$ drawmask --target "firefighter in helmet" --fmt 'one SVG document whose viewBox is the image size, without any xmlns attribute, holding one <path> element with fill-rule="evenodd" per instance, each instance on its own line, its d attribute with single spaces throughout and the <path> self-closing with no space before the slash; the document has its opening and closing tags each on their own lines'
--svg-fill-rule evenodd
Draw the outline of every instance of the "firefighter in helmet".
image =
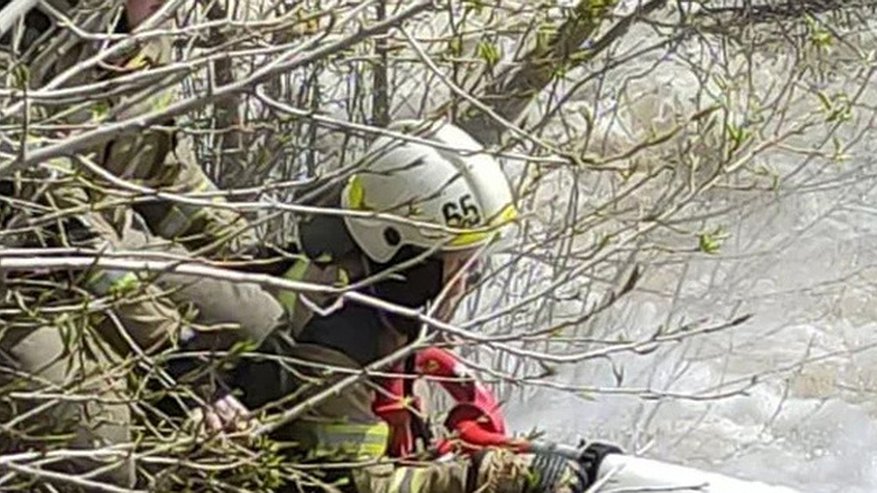
<svg viewBox="0 0 877 493">
<path fill-rule="evenodd" d="M 482 252 L 517 215 L 511 187 L 498 162 L 463 130 L 445 122 L 404 121 L 391 127 L 391 131 L 375 140 L 366 153 L 362 165 L 333 199 L 344 215 L 318 215 L 300 225 L 298 251 L 307 257 L 284 267 L 283 277 L 351 288 L 407 309 L 424 310 L 439 301 L 429 312 L 447 320 L 460 297 L 465 293 L 472 269 Z M 381 391 L 379 379 L 365 378 L 311 405 L 307 411 L 275 434 L 277 438 L 294 442 L 313 460 L 365 459 L 370 465 L 346 469 L 330 475 L 348 490 L 363 493 L 405 493 L 498 491 L 505 492 L 582 492 L 589 486 L 581 464 L 552 454 L 519 454 L 497 449 L 450 461 L 428 461 L 415 466 L 367 461 L 386 455 L 390 428 L 374 411 L 376 394 Z M 261 350 L 284 358 L 266 358 L 239 366 L 237 379 L 249 409 L 275 412 L 303 403 L 340 379 L 393 353 L 416 338 L 423 326 L 417 319 L 400 315 L 400 311 L 327 296 L 300 293 L 281 296 L 292 314 L 293 326 L 270 337 Z M 345 369 L 328 378 L 322 378 L 331 369 Z"/>
</svg>

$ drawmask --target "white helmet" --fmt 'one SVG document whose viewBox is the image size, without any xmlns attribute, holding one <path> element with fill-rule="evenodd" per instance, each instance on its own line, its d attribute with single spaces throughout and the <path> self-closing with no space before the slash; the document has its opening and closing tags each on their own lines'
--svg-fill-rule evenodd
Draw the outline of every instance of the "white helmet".
<svg viewBox="0 0 877 493">
<path fill-rule="evenodd" d="M 411 134 L 421 140 L 433 141 L 435 145 L 384 136 L 379 137 L 369 148 L 363 169 L 351 177 L 342 193 L 341 205 L 346 209 L 392 214 L 404 218 L 437 226 L 429 227 L 374 217 L 345 216 L 344 220 L 352 238 L 368 257 L 379 263 L 387 263 L 405 244 L 428 249 L 437 248 L 441 251 L 469 249 L 490 242 L 497 232 L 497 228 L 513 220 L 517 214 L 510 185 L 498 162 L 491 156 L 469 135 L 458 127 L 442 122 L 403 121 L 391 126 L 392 130 Z"/>
</svg>

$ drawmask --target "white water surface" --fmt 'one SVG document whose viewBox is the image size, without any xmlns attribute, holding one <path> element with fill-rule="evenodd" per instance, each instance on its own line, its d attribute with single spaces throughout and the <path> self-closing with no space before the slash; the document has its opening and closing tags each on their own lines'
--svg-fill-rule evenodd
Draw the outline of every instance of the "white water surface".
<svg viewBox="0 0 877 493">
<path fill-rule="evenodd" d="M 595 324 L 627 335 L 644 337 L 660 324 L 672 325 L 700 319 L 721 320 L 751 313 L 751 320 L 732 329 L 661 347 L 649 354 L 613 357 L 612 365 L 599 359 L 561 368 L 556 382 L 618 388 L 617 373 L 623 371 L 623 387 L 687 394 L 708 392 L 735 394 L 705 401 L 668 397 L 656 400 L 598 393 L 584 396 L 545 388 L 514 391 L 506 413 L 515 431 L 545 430 L 551 438 L 569 441 L 582 437 L 612 441 L 647 456 L 751 479 L 795 487 L 804 492 L 877 492 L 877 303 L 874 298 L 877 275 L 877 164 L 874 160 L 877 138 L 873 124 L 874 80 L 858 78 L 852 64 L 840 70 L 817 83 L 827 92 L 863 87 L 862 106 L 855 109 L 852 122 L 837 135 L 852 143 L 842 164 L 818 159 L 807 161 L 790 153 L 772 152 L 766 162 L 786 180 L 775 193 L 715 193 L 697 205 L 705 212 L 733 205 L 733 210 L 712 220 L 711 225 L 721 224 L 729 234 L 718 255 L 697 254 L 679 262 L 657 260 L 645 263 L 645 275 L 638 289 Z M 668 100 L 678 109 L 691 96 L 690 73 L 667 63 L 650 75 L 641 90 L 656 95 L 642 103 L 639 116 L 655 122 Z M 768 51 L 756 55 L 755 76 L 766 83 L 782 77 L 785 57 Z M 823 128 L 794 141 L 804 147 L 824 137 Z M 805 98 L 792 106 L 792 114 L 802 115 L 811 109 Z M 874 37 L 864 37 L 859 48 L 871 49 Z M 846 53 L 839 48 L 828 57 L 843 58 Z M 635 111 L 628 123 L 636 127 Z"/>
</svg>

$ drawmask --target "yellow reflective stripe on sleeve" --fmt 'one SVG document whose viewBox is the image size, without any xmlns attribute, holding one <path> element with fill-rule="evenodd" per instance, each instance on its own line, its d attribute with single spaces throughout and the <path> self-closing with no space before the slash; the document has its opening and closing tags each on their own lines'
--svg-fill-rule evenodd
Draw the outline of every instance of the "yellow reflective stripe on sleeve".
<svg viewBox="0 0 877 493">
<path fill-rule="evenodd" d="M 308 432 L 312 434 L 316 440 L 315 447 L 316 451 L 331 454 L 341 454 L 359 458 L 372 458 L 384 456 L 387 450 L 387 443 L 389 436 L 389 426 L 384 422 L 378 422 L 371 424 L 329 424 L 309 423 Z"/>
<path fill-rule="evenodd" d="M 282 276 L 283 279 L 294 281 L 300 281 L 303 279 L 309 265 L 308 260 L 297 260 L 290 269 L 287 270 Z M 288 313 L 293 313 L 298 298 L 298 294 L 296 291 L 284 290 L 278 293 L 276 297 L 280 303 L 284 306 Z"/>
</svg>

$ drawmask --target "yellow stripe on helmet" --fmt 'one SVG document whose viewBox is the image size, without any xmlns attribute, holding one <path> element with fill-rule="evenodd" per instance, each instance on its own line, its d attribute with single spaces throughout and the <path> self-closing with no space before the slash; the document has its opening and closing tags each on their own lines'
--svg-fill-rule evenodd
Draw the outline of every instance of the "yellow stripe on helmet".
<svg viewBox="0 0 877 493">
<path fill-rule="evenodd" d="M 447 246 L 451 248 L 466 248 L 482 244 L 490 240 L 496 233 L 497 229 L 515 220 L 518 216 L 517 208 L 512 204 L 508 204 L 499 214 L 492 218 L 486 226 L 455 234 Z M 348 208 L 355 210 L 369 210 L 365 204 L 365 194 L 360 177 L 354 174 L 349 180 L 346 189 Z"/>
<path fill-rule="evenodd" d="M 347 191 L 347 200 L 350 208 L 357 210 L 365 209 L 364 198 L 364 191 L 360 177 L 358 175 L 354 175 L 349 179 Z"/>
<path fill-rule="evenodd" d="M 518 216 L 518 212 L 516 208 L 513 204 L 508 204 L 500 213 L 489 222 L 489 225 L 482 229 L 460 233 L 455 236 L 448 245 L 453 248 L 459 248 L 476 246 L 490 240 L 496 233 L 497 229 L 515 220 Z"/>
</svg>

